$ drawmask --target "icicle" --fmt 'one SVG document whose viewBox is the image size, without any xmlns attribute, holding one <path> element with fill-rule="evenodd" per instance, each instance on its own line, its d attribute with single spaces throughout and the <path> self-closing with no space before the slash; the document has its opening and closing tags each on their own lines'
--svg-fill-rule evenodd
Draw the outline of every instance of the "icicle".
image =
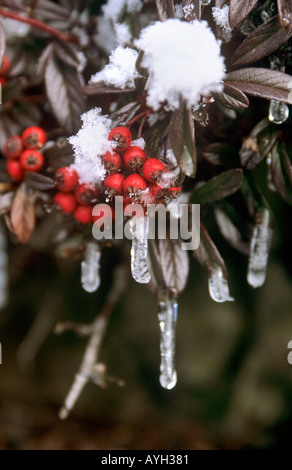
<svg viewBox="0 0 292 470">
<path fill-rule="evenodd" d="M 211 2 L 211 0 L 201 0 L 201 5 L 204 6 L 208 6 Z"/>
<path fill-rule="evenodd" d="M 162 387 L 169 390 L 175 387 L 177 380 L 177 375 L 174 362 L 175 356 L 175 338 L 177 315 L 177 310 L 178 306 L 176 300 L 167 298 L 169 299 L 159 302 L 158 307 L 159 308 L 158 317 L 161 337 L 160 338 L 160 352 L 161 356 L 160 371 L 160 383 Z"/>
<path fill-rule="evenodd" d="M 141 220 L 141 225 L 137 219 L 133 218 L 130 222 L 131 231 L 133 236 L 132 242 L 131 253 L 131 272 L 134 280 L 139 283 L 146 284 L 150 282 L 151 276 L 149 271 L 147 262 L 148 254 L 148 222 L 146 217 L 145 220 Z"/>
<path fill-rule="evenodd" d="M 270 227 L 270 215 L 268 209 L 261 209 L 256 215 L 256 223 L 253 230 L 250 246 L 247 279 L 248 283 L 254 288 L 262 286 L 265 281 L 268 258 L 272 235 L 272 230 Z"/>
<path fill-rule="evenodd" d="M 7 250 L 6 235 L 2 221 L 0 221 L 0 278 L 0 309 L 3 309 L 7 305 L 8 297 L 8 259 Z"/>
<path fill-rule="evenodd" d="M 218 266 L 210 275 L 208 280 L 209 294 L 212 299 L 218 303 L 222 303 L 228 301 L 234 301 L 234 299 L 230 296 L 229 291 L 228 282 L 224 277 L 222 269 Z"/>
<path fill-rule="evenodd" d="M 99 288 L 100 282 L 100 260 L 101 254 L 99 246 L 95 243 L 88 243 L 86 246 L 85 256 L 84 260 L 81 264 L 81 282 L 82 286 L 85 291 L 90 293 L 94 292 Z"/>
<path fill-rule="evenodd" d="M 289 109 L 287 104 L 279 101 L 273 100 L 270 101 L 269 110 L 269 120 L 275 124 L 279 125 L 283 123 L 288 119 L 289 115 Z"/>
</svg>

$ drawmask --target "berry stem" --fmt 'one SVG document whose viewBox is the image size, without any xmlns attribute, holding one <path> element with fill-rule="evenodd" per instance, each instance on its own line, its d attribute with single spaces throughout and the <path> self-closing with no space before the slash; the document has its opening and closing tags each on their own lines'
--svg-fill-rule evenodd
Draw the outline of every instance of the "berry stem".
<svg viewBox="0 0 292 470">
<path fill-rule="evenodd" d="M 35 18 L 31 18 L 25 17 L 13 12 L 10 12 L 1 8 L 0 11 L 0 16 L 9 18 L 28 24 L 37 29 L 44 31 L 60 40 L 66 42 L 78 42 L 78 38 L 76 37 L 60 31 L 54 28 Z"/>
<path fill-rule="evenodd" d="M 144 125 L 149 116 L 150 115 L 145 115 L 142 119 L 140 124 L 139 127 L 137 135 L 137 139 L 140 139 L 141 138 Z"/>
<path fill-rule="evenodd" d="M 148 108 L 148 110 L 142 112 L 137 115 L 129 121 L 126 125 L 126 127 L 129 127 L 139 119 L 142 117 L 145 117 L 144 122 L 148 118 L 151 113 L 151 112 Z"/>
</svg>

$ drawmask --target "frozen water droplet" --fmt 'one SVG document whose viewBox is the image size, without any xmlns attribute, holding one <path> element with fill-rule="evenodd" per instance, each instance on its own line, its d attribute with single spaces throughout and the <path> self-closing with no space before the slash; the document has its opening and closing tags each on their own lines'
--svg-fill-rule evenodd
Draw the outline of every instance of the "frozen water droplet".
<svg viewBox="0 0 292 470">
<path fill-rule="evenodd" d="M 204 6 L 208 6 L 211 2 L 211 0 L 201 0 L 201 5 Z"/>
<path fill-rule="evenodd" d="M 7 250 L 6 233 L 2 221 L 0 221 L 0 278 L 0 309 L 4 308 L 7 304 L 8 300 L 8 259 Z"/>
<path fill-rule="evenodd" d="M 215 269 L 209 277 L 208 281 L 209 293 L 211 298 L 218 303 L 222 303 L 228 301 L 234 301 L 234 299 L 230 296 L 229 292 L 228 281 L 224 278 L 222 269 L 219 267 Z"/>
<path fill-rule="evenodd" d="M 130 226 L 133 237 L 132 241 L 131 254 L 131 272 L 133 279 L 137 282 L 142 284 L 146 284 L 150 282 L 151 276 L 148 267 L 147 258 L 148 260 L 148 225 L 147 218 L 138 220 L 135 216 L 130 222 Z"/>
<path fill-rule="evenodd" d="M 267 168 L 267 174 L 266 179 L 267 187 L 270 191 L 275 192 L 276 192 L 276 188 L 273 181 L 271 167 L 272 159 L 270 154 L 269 153 L 266 160 Z"/>
<path fill-rule="evenodd" d="M 289 108 L 287 104 L 279 101 L 273 100 L 270 101 L 269 110 L 269 120 L 275 124 L 279 125 L 283 123 L 288 119 L 289 115 Z"/>
<path fill-rule="evenodd" d="M 173 299 L 167 299 L 158 303 L 158 309 L 159 307 L 158 316 L 160 331 L 160 352 L 161 356 L 160 371 L 160 383 L 163 388 L 170 390 L 175 387 L 177 380 L 177 375 L 174 362 L 175 356 L 175 336 L 176 332 L 177 310 L 178 306 L 176 301 Z"/>
<path fill-rule="evenodd" d="M 84 290 L 89 293 L 95 292 L 99 288 L 100 284 L 100 260 L 101 254 L 100 249 L 98 245 L 94 243 L 87 243 L 86 248 L 84 260 L 81 264 L 81 283 Z"/>
<path fill-rule="evenodd" d="M 270 215 L 268 209 L 263 209 L 256 216 L 257 221 L 254 227 L 250 244 L 247 280 L 250 285 L 255 288 L 262 286 L 265 282 L 267 265 L 272 236 L 272 230 L 270 227 Z"/>
</svg>

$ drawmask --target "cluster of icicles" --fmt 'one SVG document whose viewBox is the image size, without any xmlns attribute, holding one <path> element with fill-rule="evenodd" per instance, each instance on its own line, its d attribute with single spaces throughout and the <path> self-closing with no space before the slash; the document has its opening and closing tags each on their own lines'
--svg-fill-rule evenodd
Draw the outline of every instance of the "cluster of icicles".
<svg viewBox="0 0 292 470">
<path fill-rule="evenodd" d="M 160 383 L 162 387 L 169 390 L 176 386 L 177 376 L 175 366 L 175 337 L 177 314 L 178 307 L 176 299 L 172 297 L 165 297 L 158 302 L 158 318 L 160 330 L 160 353 L 161 357 L 160 368 Z M 262 209 L 258 215 L 251 239 L 248 268 L 247 279 L 250 285 L 254 287 L 259 287 L 264 283 L 272 234 L 269 223 L 269 219 L 270 215 L 268 210 Z M 135 281 L 142 284 L 146 284 L 150 282 L 151 278 L 148 259 L 148 222 L 146 216 L 143 224 L 139 225 L 139 230 L 136 230 L 134 222 L 131 228 L 132 232 L 131 261 L 131 272 Z M 97 290 L 100 284 L 100 277 L 99 270 L 101 253 L 99 245 L 93 241 L 87 244 L 84 260 L 81 265 L 81 280 L 83 288 L 88 292 L 93 292 Z M 230 295 L 227 281 L 224 276 L 222 269 L 217 265 L 209 275 L 209 293 L 211 298 L 217 302 L 233 301 L 234 300 Z"/>
</svg>

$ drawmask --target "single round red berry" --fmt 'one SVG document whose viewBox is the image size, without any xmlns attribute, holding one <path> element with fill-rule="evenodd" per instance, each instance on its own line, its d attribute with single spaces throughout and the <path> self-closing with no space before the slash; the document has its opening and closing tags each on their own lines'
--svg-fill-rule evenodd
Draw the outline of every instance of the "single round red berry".
<svg viewBox="0 0 292 470">
<path fill-rule="evenodd" d="M 2 59 L 2 63 L 0 69 L 0 75 L 6 75 L 8 72 L 11 66 L 10 60 L 7 55 L 4 55 Z"/>
<path fill-rule="evenodd" d="M 107 151 L 102 157 L 102 162 L 105 168 L 108 172 L 112 174 L 118 172 L 122 165 L 122 159 L 120 155 L 116 152 L 111 152 Z"/>
<path fill-rule="evenodd" d="M 74 216 L 75 220 L 83 224 L 88 224 L 92 222 L 92 206 L 78 205 L 74 212 Z"/>
<path fill-rule="evenodd" d="M 6 79 L 5 78 L 0 76 L 0 85 L 3 87 L 6 83 Z"/>
<path fill-rule="evenodd" d="M 155 158 L 151 158 L 147 160 L 146 160 L 144 164 L 142 169 L 142 173 L 144 177 L 148 182 L 152 183 L 156 183 L 164 172 L 166 171 L 166 168 L 163 162 Z"/>
<path fill-rule="evenodd" d="M 14 159 L 19 158 L 23 150 L 23 145 L 21 137 L 18 134 L 7 139 L 6 143 L 5 143 L 3 151 L 5 156 L 8 158 Z"/>
<path fill-rule="evenodd" d="M 110 133 L 109 132 L 108 140 L 115 142 L 116 144 L 115 150 L 118 152 L 122 152 L 129 148 L 132 141 L 132 134 L 130 130 L 128 128 L 124 127 L 117 127 L 113 129 L 112 129 Z"/>
<path fill-rule="evenodd" d="M 125 176 L 119 173 L 115 173 L 106 177 L 104 181 L 104 187 L 110 192 L 112 196 L 116 194 L 122 194 L 123 192 L 123 182 L 125 178 Z"/>
<path fill-rule="evenodd" d="M 138 146 L 132 146 L 124 152 L 123 156 L 123 160 L 126 168 L 133 172 L 136 172 L 140 170 L 143 164 L 146 160 L 147 156 L 143 149 Z"/>
<path fill-rule="evenodd" d="M 178 196 L 180 192 L 181 188 L 182 187 L 172 187 L 170 188 L 166 188 L 167 195 L 172 199 L 176 199 Z"/>
<path fill-rule="evenodd" d="M 8 159 L 6 162 L 7 171 L 13 180 L 19 182 L 23 180 L 24 178 L 24 171 L 19 161 L 18 160 Z"/>
<path fill-rule="evenodd" d="M 20 159 L 20 163 L 22 167 L 25 171 L 37 172 L 43 167 L 44 163 L 44 158 L 43 154 L 36 150 L 26 150 L 21 154 Z"/>
<path fill-rule="evenodd" d="M 23 143 L 26 148 L 31 149 L 37 149 L 42 148 L 45 143 L 47 138 L 45 132 L 42 128 L 34 126 L 28 128 L 23 132 L 22 137 Z"/>
<path fill-rule="evenodd" d="M 69 192 L 74 190 L 78 184 L 79 178 L 78 174 L 76 170 L 70 167 L 62 167 L 57 170 L 55 174 L 56 188 L 63 192 Z"/>
<path fill-rule="evenodd" d="M 55 195 L 54 199 L 56 204 L 60 207 L 65 214 L 67 214 L 72 213 L 75 209 L 77 205 L 76 201 L 72 193 L 60 192 Z"/>
<path fill-rule="evenodd" d="M 155 183 L 149 185 L 149 198 L 152 202 L 150 203 L 155 203 L 160 202 L 164 199 L 165 191 L 165 189 L 159 186 L 159 185 Z"/>
<path fill-rule="evenodd" d="M 92 183 L 92 185 L 86 184 L 80 184 L 82 185 L 78 186 L 74 193 L 76 201 L 78 202 L 78 204 L 84 205 L 88 205 L 92 203 L 96 203 L 98 198 L 98 192 L 96 188 Z"/>
<path fill-rule="evenodd" d="M 102 204 L 102 207 L 98 205 L 93 208 L 92 215 L 92 222 L 97 225 L 95 226 L 101 227 L 107 220 L 111 220 L 114 221 L 115 219 L 115 212 L 113 208 L 112 208 L 108 205 Z"/>
<path fill-rule="evenodd" d="M 145 190 L 147 188 L 147 184 L 144 178 L 138 174 L 131 174 L 124 180 L 123 185 L 123 191 L 125 195 L 134 196 L 135 196 L 139 195 L 141 191 Z"/>
</svg>

